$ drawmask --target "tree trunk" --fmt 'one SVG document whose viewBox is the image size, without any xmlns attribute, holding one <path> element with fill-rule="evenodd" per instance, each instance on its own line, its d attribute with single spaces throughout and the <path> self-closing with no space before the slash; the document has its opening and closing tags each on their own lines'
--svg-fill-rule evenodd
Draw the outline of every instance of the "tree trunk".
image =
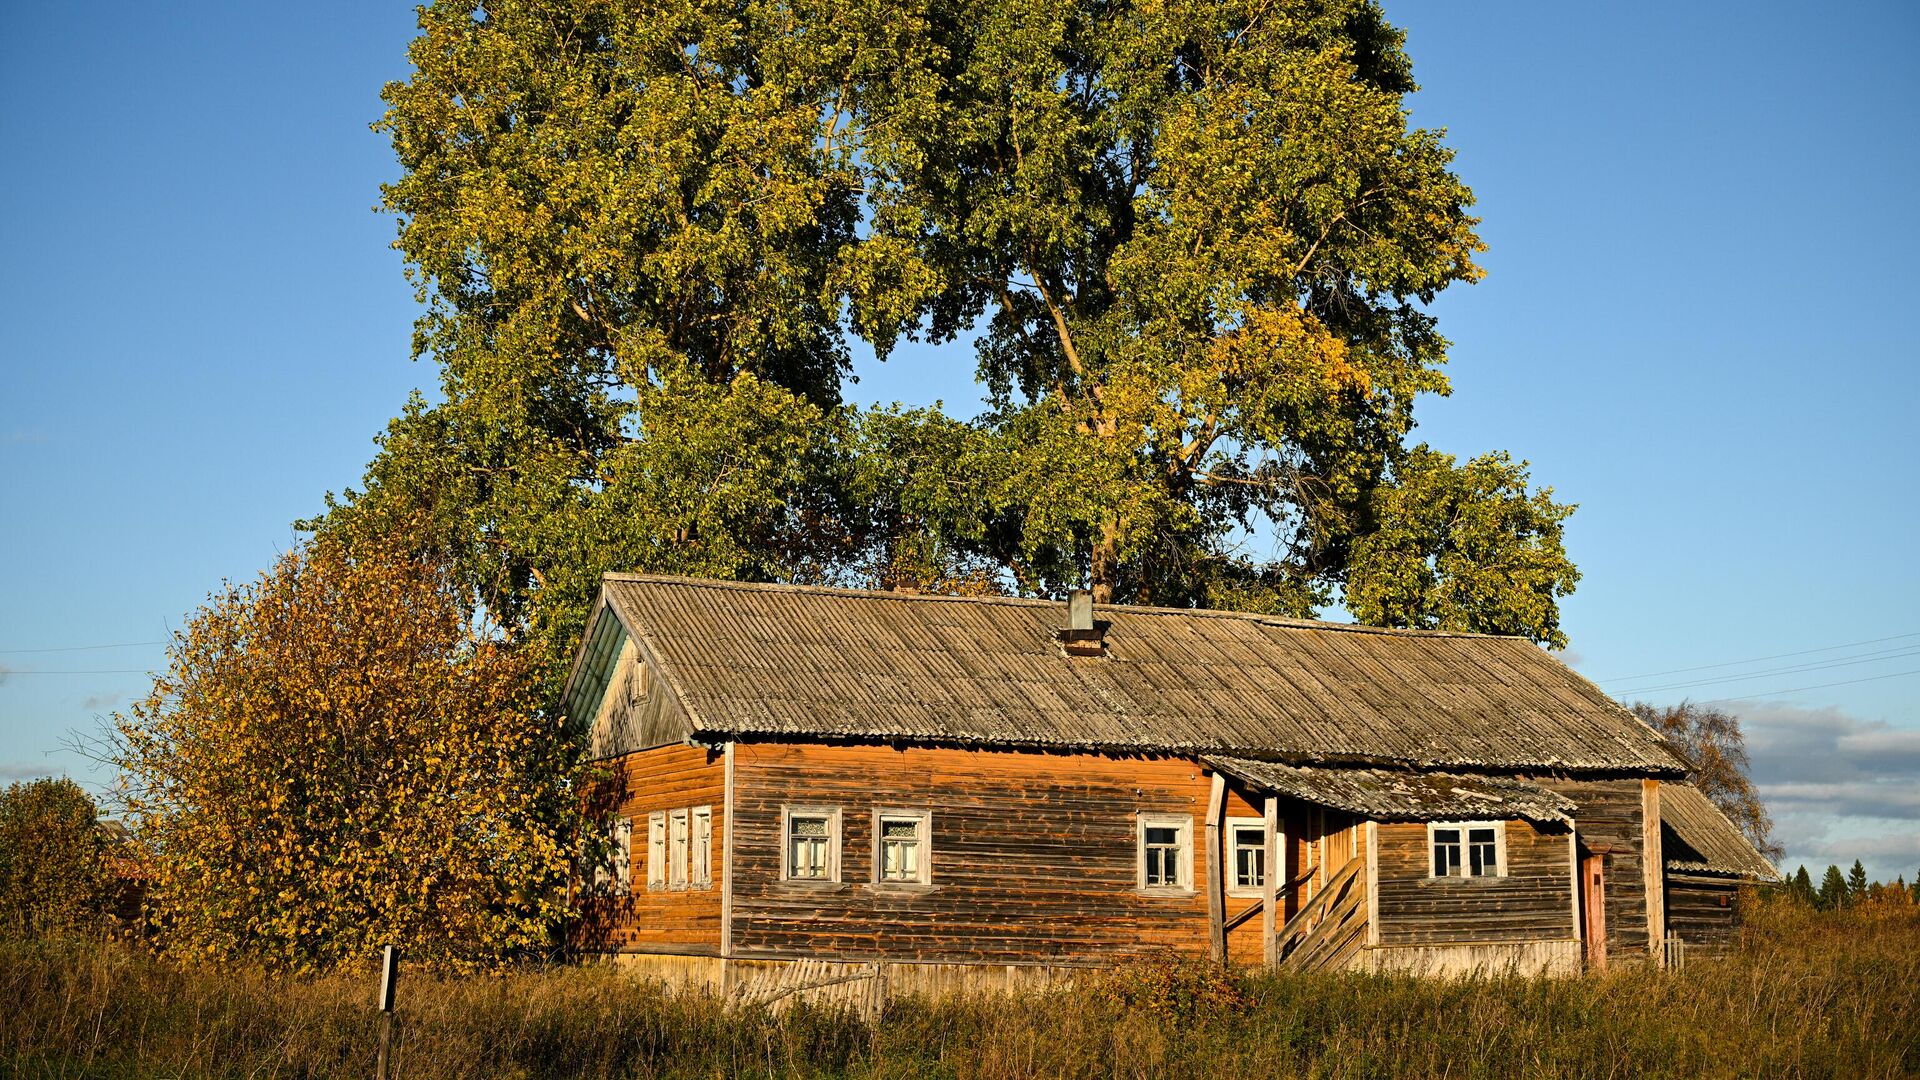
<svg viewBox="0 0 1920 1080">
<path fill-rule="evenodd" d="M 1090 563 L 1090 589 L 1094 604 L 1113 604 L 1114 588 L 1119 570 L 1117 553 L 1118 535 L 1118 523 L 1110 520 L 1103 525 L 1101 538 L 1093 547 Z"/>
</svg>

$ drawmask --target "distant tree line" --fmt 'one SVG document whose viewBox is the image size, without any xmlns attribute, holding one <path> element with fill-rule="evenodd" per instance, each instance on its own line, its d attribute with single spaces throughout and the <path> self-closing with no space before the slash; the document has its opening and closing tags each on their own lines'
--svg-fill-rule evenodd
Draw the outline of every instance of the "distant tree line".
<svg viewBox="0 0 1920 1080">
<path fill-rule="evenodd" d="M 1838 866 L 1829 864 L 1817 887 L 1804 863 L 1781 885 L 1771 890 L 1774 895 L 1819 910 L 1830 911 L 1867 903 L 1920 904 L 1920 870 L 1911 884 L 1900 874 L 1891 882 L 1869 881 L 1863 863 L 1857 859 L 1845 873 Z"/>
</svg>

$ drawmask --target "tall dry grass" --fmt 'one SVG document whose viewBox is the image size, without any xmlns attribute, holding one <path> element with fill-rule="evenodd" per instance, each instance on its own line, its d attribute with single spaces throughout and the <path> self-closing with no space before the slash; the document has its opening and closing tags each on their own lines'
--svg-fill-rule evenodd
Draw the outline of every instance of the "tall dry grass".
<svg viewBox="0 0 1920 1080">
<path fill-rule="evenodd" d="M 1683 974 L 1628 970 L 1586 979 L 1436 981 L 1334 974 L 1222 976 L 1180 966 L 1117 972 L 1070 992 L 896 1004 L 872 1027 L 849 1014 L 798 1007 L 783 1013 L 727 1008 L 707 997 L 668 995 L 606 967 L 562 968 L 487 979 L 405 981 L 397 1063 L 404 1077 L 667 1077 L 700 1076 L 1000 1077 L 1446 1076 L 1450 1077 L 1809 1076 L 1920 1076 L 1920 908 L 1889 905 L 1825 914 L 1774 904 L 1759 910 L 1740 949 L 1722 958 L 1695 958 Z M 285 979 L 227 966 L 180 967 L 121 946 L 0 946 L 0 1070 L 22 1077 L 363 1077 L 371 1075 L 376 1024 L 368 978 Z"/>
</svg>

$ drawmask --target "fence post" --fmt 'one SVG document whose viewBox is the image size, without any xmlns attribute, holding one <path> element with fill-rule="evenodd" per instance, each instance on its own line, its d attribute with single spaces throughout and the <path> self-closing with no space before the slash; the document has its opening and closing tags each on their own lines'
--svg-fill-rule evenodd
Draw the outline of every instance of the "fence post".
<svg viewBox="0 0 1920 1080">
<path fill-rule="evenodd" d="M 395 946 L 388 945 L 383 948 L 377 1006 L 381 1016 L 381 1025 L 378 1044 L 376 1071 L 376 1080 L 388 1080 L 391 1046 L 394 1024 L 395 987 L 397 972 L 398 951 Z"/>
</svg>

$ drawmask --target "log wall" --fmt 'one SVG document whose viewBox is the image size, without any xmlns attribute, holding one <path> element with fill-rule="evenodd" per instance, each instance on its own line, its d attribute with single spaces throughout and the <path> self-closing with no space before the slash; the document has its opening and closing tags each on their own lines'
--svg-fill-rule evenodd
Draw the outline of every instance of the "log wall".
<svg viewBox="0 0 1920 1080">
<path fill-rule="evenodd" d="M 632 823 L 630 886 L 626 896 L 588 898 L 570 939 L 575 949 L 594 952 L 668 952 L 692 955 L 719 955 L 721 940 L 725 797 L 725 767 L 722 753 L 678 744 L 625 754 L 605 762 L 613 777 L 604 812 L 613 818 L 628 817 Z M 712 882 L 705 888 L 691 882 L 686 888 L 648 888 L 648 819 L 651 812 L 685 809 L 711 805 L 713 816 L 709 861 Z"/>
<path fill-rule="evenodd" d="M 868 959 L 987 963 L 1099 963 L 1166 949 L 1204 955 L 1210 930 L 1204 886 L 1210 871 L 1204 837 L 1211 779 L 1192 761 L 943 748 L 761 743 L 735 744 L 731 955 L 738 957 Z M 1141 811 L 1192 815 L 1195 889 L 1185 896 L 1143 895 L 1136 887 L 1136 814 Z M 831 885 L 780 881 L 781 806 L 838 806 L 841 811 L 841 882 Z M 931 810 L 931 886 L 876 885 L 872 878 L 872 811 L 897 808 Z M 1243 801 L 1227 805 L 1230 816 L 1251 813 Z M 1229 913 L 1250 902 L 1232 897 Z"/>
<path fill-rule="evenodd" d="M 1563 794 L 1575 802 L 1576 837 L 1588 849 L 1608 848 L 1605 863 L 1607 953 L 1609 961 L 1635 962 L 1649 958 L 1649 932 L 1644 853 L 1643 787 L 1641 779 L 1603 780 L 1574 780 L 1535 776 L 1534 782 Z"/>
<path fill-rule="evenodd" d="M 1426 824 L 1401 822 L 1376 824 L 1375 882 L 1378 923 L 1375 940 L 1380 946 L 1515 943 L 1576 939 L 1573 910 L 1573 875 L 1567 831 L 1514 820 L 1505 823 L 1506 876 L 1471 878 L 1431 876 L 1432 857 Z"/>
<path fill-rule="evenodd" d="M 1741 914 L 1740 881 L 1730 878 L 1669 872 L 1665 879 L 1667 928 L 1690 947 L 1718 948 L 1731 944 L 1737 935 Z"/>
</svg>

